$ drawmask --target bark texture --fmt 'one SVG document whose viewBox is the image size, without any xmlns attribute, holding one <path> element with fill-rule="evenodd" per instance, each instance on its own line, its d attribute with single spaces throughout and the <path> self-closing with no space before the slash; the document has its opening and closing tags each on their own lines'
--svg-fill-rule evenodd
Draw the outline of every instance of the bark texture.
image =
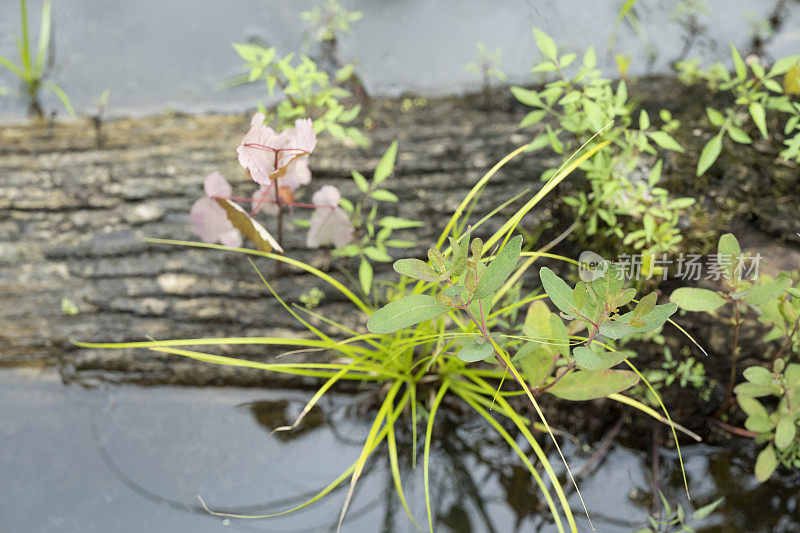
<svg viewBox="0 0 800 533">
<path fill-rule="evenodd" d="M 143 237 L 195 240 L 188 218 L 189 207 L 202 193 L 203 177 L 218 169 L 234 184 L 234 195 L 249 196 L 255 187 L 237 163 L 235 149 L 248 126 L 249 116 L 173 116 L 105 122 L 99 131 L 88 121 L 43 126 L 15 125 L 0 127 L 0 364 L 59 364 L 65 378 L 196 384 L 260 384 L 276 378 L 263 372 L 212 365 L 144 350 L 90 350 L 74 347 L 69 340 L 112 341 L 230 336 L 308 336 L 269 295 L 244 257 L 237 254 L 145 243 Z M 421 243 L 406 255 L 422 255 L 468 190 L 487 169 L 513 149 L 528 141 L 537 130 L 519 131 L 516 126 L 527 110 L 502 96 L 487 110 L 479 99 L 440 99 L 409 109 L 397 100 L 374 101 L 370 109 L 372 147 L 359 150 L 323 136 L 312 158 L 313 181 L 304 198 L 326 182 L 336 185 L 348 199 L 358 196 L 349 173 L 354 169 L 368 175 L 391 140 L 399 139 L 400 147 L 395 176 L 385 183 L 401 200 L 382 214 L 423 220 L 425 227 L 398 235 Z M 724 211 L 723 226 L 733 215 L 751 219 L 772 234 L 790 239 L 798 227 L 797 167 L 777 167 L 759 146 L 745 167 L 726 154 L 706 187 L 732 196 L 705 200 L 710 211 Z M 484 212 L 526 188 L 538 189 L 540 173 L 561 161 L 553 152 L 542 151 L 517 158 L 498 174 L 476 209 Z M 703 108 L 669 81 L 646 82 L 641 90 L 658 98 L 647 102 L 648 108 L 668 107 L 688 122 L 700 123 Z M 357 264 L 330 258 L 327 252 L 304 249 L 304 229 L 287 230 L 287 253 L 344 279 Z M 293 304 L 316 284 L 313 277 L 287 269 L 277 278 L 269 261 L 257 261 L 280 295 Z M 326 296 L 317 311 L 362 330 L 366 318 L 330 287 L 323 287 Z M 669 157 L 670 185 L 683 195 L 696 190 L 692 167 L 681 158 Z M 223 346 L 216 353 L 270 360 L 285 350 L 254 346 Z M 756 172 L 768 176 L 779 192 L 753 191 L 726 183 L 765 183 L 739 174 Z M 533 232 L 554 216 L 549 202 L 526 219 L 524 229 Z M 702 145 L 702 133 L 684 140 L 693 162 Z M 80 311 L 75 316 L 61 313 L 61 299 L 73 301 Z M 725 203 L 749 196 L 749 201 L 726 211 Z M 326 354 L 305 353 L 292 358 L 320 359 Z M 388 265 L 377 273 L 377 277 L 394 277 Z"/>
</svg>

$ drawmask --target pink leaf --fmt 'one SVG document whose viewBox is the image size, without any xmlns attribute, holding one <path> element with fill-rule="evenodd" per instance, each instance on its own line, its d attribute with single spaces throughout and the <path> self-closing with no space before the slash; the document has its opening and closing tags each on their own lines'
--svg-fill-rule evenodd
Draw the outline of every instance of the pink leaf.
<svg viewBox="0 0 800 533">
<path fill-rule="evenodd" d="M 279 134 L 263 124 L 265 118 L 262 113 L 256 113 L 252 119 L 249 131 L 243 138 L 237 150 L 241 166 L 248 169 L 252 178 L 261 185 L 267 185 L 271 179 L 281 178 L 284 185 L 294 189 L 310 181 L 310 171 L 308 167 L 308 156 L 316 147 L 316 136 L 311 119 L 299 119 L 295 121 L 295 126 L 287 129 Z"/>
<path fill-rule="evenodd" d="M 220 172 L 216 171 L 209 174 L 204 181 L 204 190 L 206 195 L 210 197 L 221 197 L 226 198 L 232 196 L 232 187 L 222 175 Z"/>
<path fill-rule="evenodd" d="M 323 206 L 338 207 L 341 198 L 341 194 L 336 187 L 329 185 L 325 185 L 315 192 L 312 198 L 312 203 L 317 206 Z"/>
<path fill-rule="evenodd" d="M 197 200 L 193 205 L 190 211 L 190 218 L 194 226 L 194 230 L 200 237 L 202 241 L 213 244 L 219 242 L 228 246 L 241 246 L 242 242 L 241 234 L 234 227 L 228 218 L 226 211 L 213 199 L 208 197 L 204 197 Z"/>
<path fill-rule="evenodd" d="M 352 239 L 354 229 L 346 212 L 338 206 L 341 195 L 335 187 L 326 185 L 313 194 L 312 201 L 317 207 L 311 217 L 309 230 L 307 236 L 306 243 L 309 248 L 316 248 L 328 244 L 332 244 L 337 248 L 345 247 Z"/>
</svg>

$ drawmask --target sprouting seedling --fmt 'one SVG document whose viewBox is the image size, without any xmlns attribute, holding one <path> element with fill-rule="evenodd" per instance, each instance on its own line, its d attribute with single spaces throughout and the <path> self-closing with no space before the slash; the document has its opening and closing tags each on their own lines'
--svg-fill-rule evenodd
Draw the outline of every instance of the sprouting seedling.
<svg viewBox="0 0 800 533">
<path fill-rule="evenodd" d="M 0 66 L 4 67 L 17 76 L 24 86 L 29 103 L 29 112 L 40 117 L 44 115 L 39 98 L 39 89 L 43 87 L 48 89 L 59 98 L 67 111 L 72 116 L 76 115 L 68 97 L 59 86 L 51 82 L 45 81 L 47 57 L 50 41 L 51 15 L 51 1 L 45 0 L 42 9 L 38 46 L 34 57 L 29 31 L 27 16 L 27 0 L 20 0 L 20 6 L 21 18 L 20 22 L 21 36 L 17 41 L 19 56 L 19 65 L 0 54 Z M 0 94 L 12 92 L 6 89 L 0 88 Z"/>
</svg>

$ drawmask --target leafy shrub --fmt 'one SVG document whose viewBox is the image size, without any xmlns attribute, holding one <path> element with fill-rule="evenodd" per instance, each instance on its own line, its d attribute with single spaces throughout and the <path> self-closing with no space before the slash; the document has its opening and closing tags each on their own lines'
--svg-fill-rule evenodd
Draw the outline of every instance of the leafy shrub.
<svg viewBox="0 0 800 533">
<path fill-rule="evenodd" d="M 781 158 L 800 163 L 800 103 L 792 100 L 791 96 L 800 94 L 800 55 L 780 58 L 768 71 L 755 56 L 743 60 L 736 48 L 731 46 L 735 70 L 732 75 L 721 63 L 716 63 L 704 70 L 699 67 L 699 60 L 680 61 L 676 65 L 681 81 L 689 85 L 705 82 L 708 88 L 713 91 L 729 92 L 734 103 L 720 111 L 710 107 L 706 109 L 709 123 L 719 131 L 704 146 L 697 164 L 697 176 L 703 175 L 720 156 L 725 135 L 737 144 L 751 145 L 753 140 L 747 131 L 752 123 L 764 139 L 770 138 L 769 127 L 772 123 L 771 114 L 783 124 L 784 148 L 780 153 Z"/>
<path fill-rule="evenodd" d="M 800 413 L 800 328 L 800 275 L 797 271 L 781 273 L 775 280 L 766 275 L 754 280 L 745 279 L 744 270 L 746 256 L 742 256 L 738 240 L 731 234 L 724 234 L 719 241 L 717 260 L 725 272 L 726 290 L 719 291 L 697 288 L 679 288 L 671 294 L 670 300 L 684 310 L 698 312 L 715 312 L 724 306 L 733 306 L 733 329 L 731 352 L 731 373 L 726 401 L 734 392 L 739 405 L 748 416 L 745 425 L 748 430 L 755 433 L 757 442 L 767 445 L 758 458 L 756 464 L 756 477 L 762 482 L 770 477 L 780 462 L 789 467 L 800 468 L 800 436 L 798 432 Z M 743 373 L 745 380 L 734 388 L 739 347 L 738 342 L 742 314 L 750 309 L 760 322 L 771 328 L 763 339 L 771 349 L 771 369 L 756 365 L 746 368 Z M 771 412 L 756 398 L 777 397 L 777 408 Z"/>
<path fill-rule="evenodd" d="M 584 223 L 583 231 L 588 237 L 597 234 L 618 239 L 646 253 L 669 252 L 683 238 L 677 224 L 681 211 L 695 202 L 692 198 L 671 199 L 660 183 L 662 162 L 658 157 L 659 149 L 682 152 L 682 148 L 671 134 L 680 125 L 666 109 L 660 112 L 661 127 L 655 127 L 646 110 L 639 111 L 635 126 L 636 108 L 630 99 L 624 79 L 616 84 L 601 76 L 593 47 L 587 49 L 574 76 L 567 73 L 577 59 L 576 53 L 560 53 L 552 37 L 534 28 L 536 42 L 544 60 L 532 69 L 534 73 L 554 74 L 555 78 L 538 91 L 512 86 L 512 93 L 520 102 L 534 108 L 520 123 L 520 127 L 529 127 L 548 118 L 556 122 L 556 128 L 546 123 L 543 131 L 529 144 L 532 151 L 548 147 L 558 154 L 566 155 L 581 146 L 594 143 L 596 135 L 610 142 L 580 166 L 588 181 L 588 189 L 563 200 L 574 208 Z M 543 181 L 553 176 L 557 169 L 550 169 L 542 175 Z"/>
</svg>

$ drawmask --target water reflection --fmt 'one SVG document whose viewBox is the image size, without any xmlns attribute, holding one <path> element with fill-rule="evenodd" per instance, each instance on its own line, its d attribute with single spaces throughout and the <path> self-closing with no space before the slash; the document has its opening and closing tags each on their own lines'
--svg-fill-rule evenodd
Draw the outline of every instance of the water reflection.
<svg viewBox="0 0 800 533">
<path fill-rule="evenodd" d="M 96 391 L 64 386 L 52 375 L 6 370 L 0 373 L 0 430 L 4 445 L 0 451 L 0 475 L 3 481 L 0 516 L 18 531 L 115 531 L 196 532 L 225 530 L 294 532 L 334 530 L 347 488 L 346 484 L 299 513 L 268 520 L 226 520 L 208 515 L 199 503 L 198 494 L 215 510 L 249 514 L 275 513 L 305 501 L 339 475 L 356 459 L 370 424 L 364 396 L 333 395 L 321 402 L 294 431 L 271 434 L 276 427 L 292 424 L 312 392 L 219 388 L 191 388 L 118 386 Z M 536 486 L 504 441 L 481 420 L 451 408 L 440 411 L 431 460 L 431 483 L 435 531 L 472 532 L 555 531 Z M 700 532 L 738 531 L 792 533 L 800 530 L 798 519 L 800 474 L 784 474 L 761 486 L 752 478 L 753 450 L 734 441 L 724 450 L 698 445 L 686 447 L 685 460 L 696 507 L 723 496 L 727 499 L 719 512 L 695 527 Z M 650 502 L 649 454 L 613 444 L 587 477 L 579 482 L 598 532 L 628 532 L 644 525 Z M 367 465 L 347 515 L 345 531 L 414 531 L 396 496 L 386 452 L 382 448 Z M 416 469 L 412 469 L 412 439 L 405 419 L 396 426 L 404 490 L 417 522 L 426 523 L 421 466 L 421 442 L 417 443 Z M 661 451 L 662 488 L 672 501 L 686 503 L 676 458 L 670 450 Z M 590 455 L 567 439 L 563 447 L 575 473 Z M 581 530 L 588 528 L 574 493 L 569 497 Z"/>
</svg>

